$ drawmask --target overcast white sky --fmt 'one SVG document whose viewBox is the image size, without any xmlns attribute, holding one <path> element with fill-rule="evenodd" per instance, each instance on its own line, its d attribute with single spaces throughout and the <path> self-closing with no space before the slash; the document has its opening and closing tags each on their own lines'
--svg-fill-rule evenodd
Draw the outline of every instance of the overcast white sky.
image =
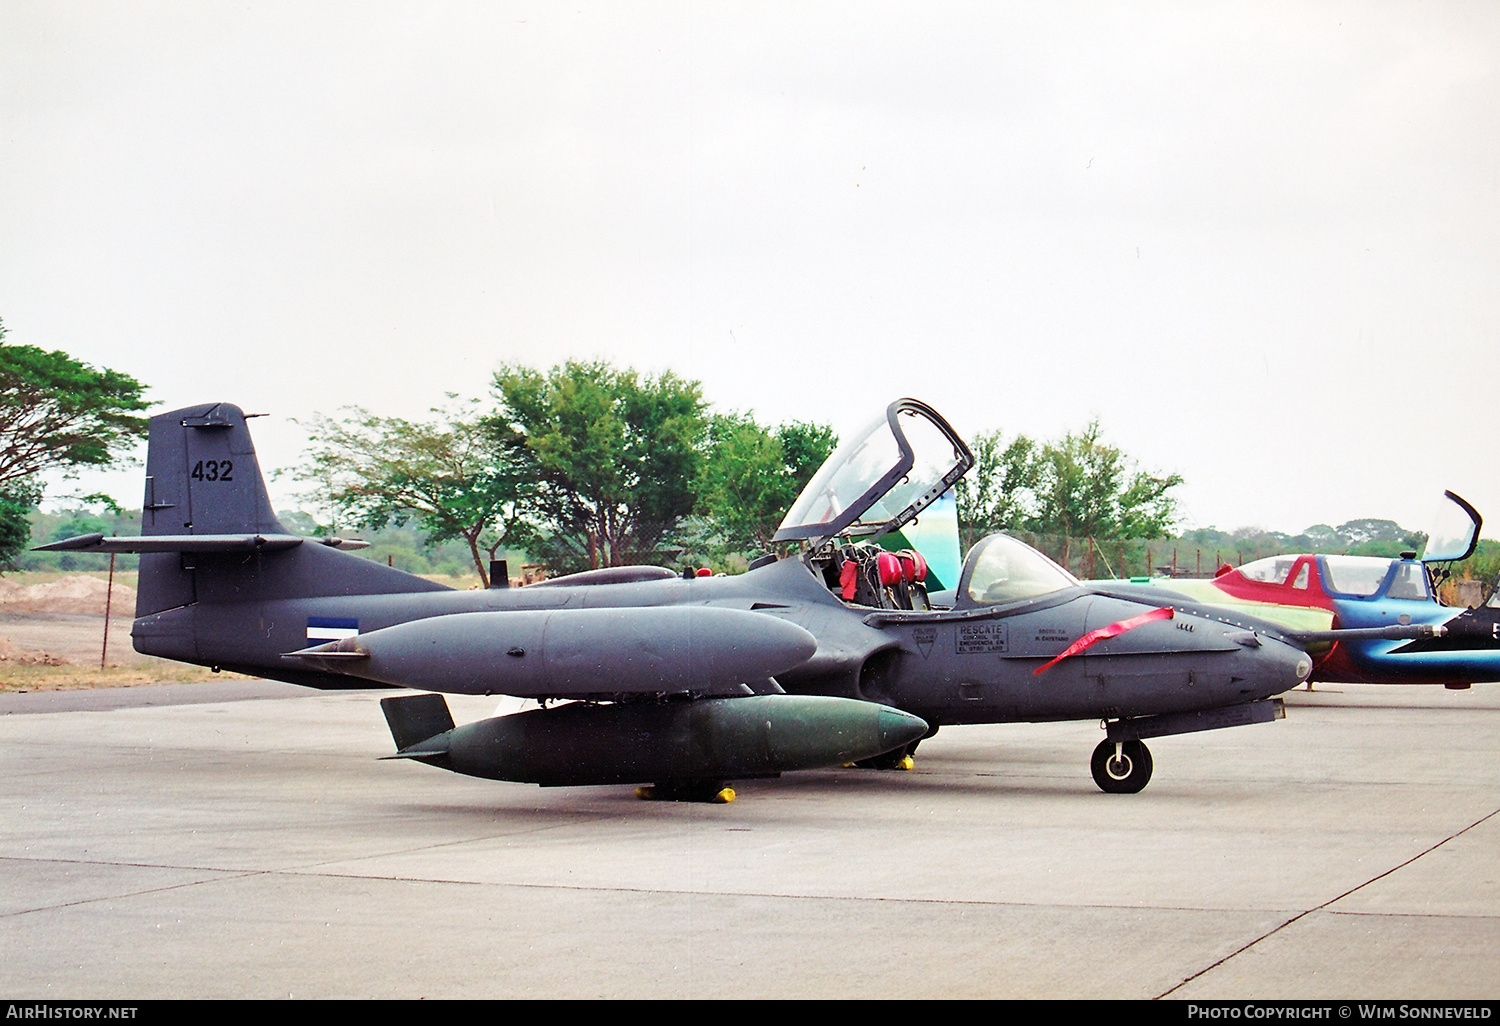
<svg viewBox="0 0 1500 1026">
<path fill-rule="evenodd" d="M 292 419 L 357 404 L 383 414 L 418 417 L 450 392 L 483 396 L 498 365 L 591 358 L 698 379 L 716 408 L 752 410 L 764 424 L 810 418 L 849 432 L 902 394 L 936 405 L 964 435 L 992 428 L 1050 439 L 1099 417 L 1107 437 L 1149 469 L 1181 472 L 1184 525 L 1298 530 L 1370 515 L 1425 528 L 1444 487 L 1460 492 L 1500 525 L 1500 427 L 1493 416 L 1500 370 L 1500 4 L 1485 2 L 612 3 L 3 0 L 0 4 L 0 312 L 11 342 L 61 350 L 144 381 L 158 410 L 222 399 L 271 416 L 253 423 L 266 471 L 296 464 L 306 439 Z M 140 504 L 139 470 L 105 484 L 125 506 Z"/>
</svg>

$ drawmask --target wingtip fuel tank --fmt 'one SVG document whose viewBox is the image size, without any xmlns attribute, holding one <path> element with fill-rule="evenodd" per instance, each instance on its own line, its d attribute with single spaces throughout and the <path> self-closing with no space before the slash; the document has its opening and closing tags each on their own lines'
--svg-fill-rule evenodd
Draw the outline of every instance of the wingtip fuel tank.
<svg viewBox="0 0 1500 1026">
<path fill-rule="evenodd" d="M 600 608 L 460 613 L 411 621 L 289 654 L 321 669 L 428 691 L 465 694 L 504 694 L 527 698 L 584 698 L 611 694 L 611 681 L 623 682 L 617 691 L 747 696 L 760 683 L 808 660 L 818 647 L 813 635 L 798 625 L 756 612 L 703 606 L 664 606 L 641 609 Z"/>
</svg>

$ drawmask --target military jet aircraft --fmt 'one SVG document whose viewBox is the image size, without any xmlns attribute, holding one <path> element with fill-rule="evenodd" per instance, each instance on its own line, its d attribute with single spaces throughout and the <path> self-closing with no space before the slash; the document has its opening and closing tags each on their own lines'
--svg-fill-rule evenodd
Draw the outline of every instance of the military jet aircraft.
<svg viewBox="0 0 1500 1026">
<path fill-rule="evenodd" d="M 1108 728 L 1091 761 L 1094 779 L 1105 792 L 1139 792 L 1153 771 L 1143 738 L 1274 720 L 1283 714 L 1278 695 L 1303 682 L 1311 668 L 1304 636 L 1251 617 L 1129 587 L 1088 587 L 1018 540 L 995 535 L 974 547 L 962 566 L 951 608 L 934 608 L 926 595 L 921 554 L 881 550 L 874 541 L 911 523 L 973 465 L 972 454 L 941 415 L 908 398 L 843 443 L 809 482 L 776 537 L 803 546 L 794 558 L 765 557 L 740 576 L 687 577 L 661 567 L 611 567 L 520 588 L 456 591 L 342 551 L 349 542 L 290 535 L 272 511 L 242 410 L 226 403 L 208 403 L 151 418 L 141 537 L 80 536 L 44 549 L 142 552 L 133 642 L 143 653 L 321 688 L 397 687 L 538 699 L 542 708 L 456 726 L 440 693 L 383 700 L 399 757 L 474 776 L 553 785 L 640 783 L 657 798 L 725 800 L 728 781 L 875 758 L 901 760 L 939 725 L 1097 718 Z"/>
<path fill-rule="evenodd" d="M 1473 683 L 1500 681 L 1500 608 L 1490 605 L 1462 609 L 1442 604 L 1437 585 L 1447 576 L 1449 565 L 1474 553 L 1483 519 L 1469 502 L 1449 490 L 1437 529 L 1431 533 L 1419 560 L 1415 549 L 1398 558 L 1308 553 L 1267 557 L 1236 568 L 1224 564 L 1211 580 L 1175 579 L 1133 579 L 1171 590 L 1202 603 L 1255 615 L 1295 630 L 1342 628 L 1336 639 L 1309 647 L 1315 663 L 1309 682 L 1401 684 L 1441 684 L 1452 690 L 1468 689 Z M 1358 630 L 1413 623 L 1441 626 L 1441 636 L 1405 640 L 1363 635 Z"/>
</svg>

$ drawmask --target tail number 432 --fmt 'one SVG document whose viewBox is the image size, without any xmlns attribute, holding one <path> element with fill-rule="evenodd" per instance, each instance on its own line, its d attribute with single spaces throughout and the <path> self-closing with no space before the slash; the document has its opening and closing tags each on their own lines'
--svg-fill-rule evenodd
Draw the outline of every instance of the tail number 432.
<svg viewBox="0 0 1500 1026">
<path fill-rule="evenodd" d="M 191 472 L 191 478 L 196 481 L 217 482 L 228 482 L 232 480 L 233 461 L 229 460 L 199 460 Z"/>
</svg>

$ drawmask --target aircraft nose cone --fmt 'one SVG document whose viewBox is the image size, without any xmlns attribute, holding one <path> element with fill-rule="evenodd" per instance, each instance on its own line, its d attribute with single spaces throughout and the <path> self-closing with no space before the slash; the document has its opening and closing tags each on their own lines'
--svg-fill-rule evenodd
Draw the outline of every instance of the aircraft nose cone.
<svg viewBox="0 0 1500 1026">
<path fill-rule="evenodd" d="M 928 724 L 921 718 L 890 707 L 881 707 L 878 719 L 878 727 L 882 741 L 888 745 L 887 750 L 891 750 L 918 740 L 925 736 L 929 728 Z"/>
<path fill-rule="evenodd" d="M 1297 647 L 1267 640 L 1264 647 L 1254 651 L 1255 665 L 1258 671 L 1257 679 L 1262 683 L 1264 698 L 1289 691 L 1305 682 L 1313 669 L 1313 662 L 1306 652 Z"/>
</svg>

